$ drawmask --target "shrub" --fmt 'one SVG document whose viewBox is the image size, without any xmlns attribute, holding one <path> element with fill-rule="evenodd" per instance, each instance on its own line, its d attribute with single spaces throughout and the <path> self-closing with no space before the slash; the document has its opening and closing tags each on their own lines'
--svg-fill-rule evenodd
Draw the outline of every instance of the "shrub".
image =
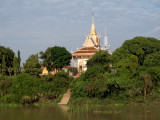
<svg viewBox="0 0 160 120">
<path fill-rule="evenodd" d="M 42 83 L 41 83 L 40 87 L 40 91 L 43 95 L 44 97 L 49 99 L 58 98 L 58 96 L 64 93 L 69 88 L 71 81 L 72 83 L 73 78 L 70 78 L 67 73 L 66 74 L 63 70 L 62 72 L 58 72 L 58 73 L 54 75 L 50 75 L 43 77 L 40 79 Z"/>
<path fill-rule="evenodd" d="M 36 96 L 39 90 L 40 81 L 36 78 L 29 75 L 25 73 L 21 73 L 23 74 L 18 75 L 14 81 L 13 80 L 13 85 L 11 87 L 11 94 L 14 94 L 15 96 L 15 97 L 14 101 L 20 103 L 18 102 L 24 101 L 22 100 L 26 97 L 24 96 L 29 96 L 31 98 Z"/>
</svg>

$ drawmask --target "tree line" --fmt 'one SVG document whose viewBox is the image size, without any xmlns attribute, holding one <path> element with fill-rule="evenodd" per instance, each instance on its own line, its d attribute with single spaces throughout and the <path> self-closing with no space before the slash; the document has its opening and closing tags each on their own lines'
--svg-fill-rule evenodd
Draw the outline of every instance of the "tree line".
<svg viewBox="0 0 160 120">
<path fill-rule="evenodd" d="M 70 64 L 71 56 L 71 54 L 65 49 L 67 48 L 56 46 L 47 48 L 45 52 L 41 51 L 39 54 L 41 55 L 39 57 L 38 54 L 39 53 L 30 55 L 28 59 L 27 59 L 25 63 L 23 63 L 23 67 L 20 67 L 21 59 L 20 55 L 20 51 L 18 49 L 17 56 L 15 54 L 10 48 L 5 48 L 4 46 L 0 46 L 0 75 L 4 76 L 6 75 L 10 76 L 12 75 L 16 75 L 23 71 L 24 72 L 28 73 L 28 74 L 37 76 L 42 72 L 41 67 L 41 66 L 45 66 L 50 71 L 54 70 L 55 68 L 58 69 L 62 69 L 64 65 L 65 66 Z M 42 61 L 41 63 L 39 59 L 42 59 Z"/>
<path fill-rule="evenodd" d="M 0 102 L 32 103 L 43 100 L 54 100 L 58 98 L 70 87 L 71 89 L 71 103 L 80 103 L 85 102 L 89 103 L 93 100 L 94 103 L 101 102 L 107 103 L 126 102 L 126 103 L 135 102 L 156 101 L 160 101 L 160 40 L 154 38 L 148 37 L 136 37 L 125 41 L 122 46 L 114 51 L 111 56 L 107 51 L 103 50 L 98 51 L 92 58 L 87 61 L 87 71 L 81 74 L 81 76 L 75 80 L 69 77 L 67 73 L 61 72 L 53 76 L 39 77 L 40 69 L 41 65 L 46 66 L 49 71 L 59 68 L 60 70 L 64 66 L 69 65 L 71 58 L 71 54 L 63 47 L 59 47 L 57 46 L 48 48 L 38 56 L 38 54 L 32 55 L 27 59 L 23 66 L 25 71 L 17 76 L 7 77 L 18 73 L 18 69 L 20 64 L 20 51 L 16 57 L 14 52 L 10 49 L 2 46 L 0 48 L 0 90 Z M 39 58 L 43 59 L 40 63 Z"/>
</svg>

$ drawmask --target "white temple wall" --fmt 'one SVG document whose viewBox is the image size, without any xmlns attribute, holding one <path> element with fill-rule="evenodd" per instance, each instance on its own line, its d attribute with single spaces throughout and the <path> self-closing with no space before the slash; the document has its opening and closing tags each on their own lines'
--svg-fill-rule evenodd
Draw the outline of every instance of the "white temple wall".
<svg viewBox="0 0 160 120">
<path fill-rule="evenodd" d="M 86 71 L 87 70 L 87 66 L 86 66 L 88 58 L 73 58 L 72 61 L 72 65 L 73 67 L 77 67 L 79 72 L 81 69 L 82 71 Z M 82 66 L 82 68 L 79 67 Z"/>
</svg>

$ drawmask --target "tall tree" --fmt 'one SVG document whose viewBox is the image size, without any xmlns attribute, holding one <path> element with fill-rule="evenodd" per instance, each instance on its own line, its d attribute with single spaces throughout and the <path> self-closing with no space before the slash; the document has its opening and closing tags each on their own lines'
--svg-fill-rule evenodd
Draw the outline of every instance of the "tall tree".
<svg viewBox="0 0 160 120">
<path fill-rule="evenodd" d="M 157 39 L 149 37 L 136 37 L 130 40 L 126 40 L 120 48 L 119 48 L 113 52 L 112 56 L 114 63 L 116 63 L 123 59 L 129 58 L 129 60 L 132 56 L 133 54 L 137 59 L 137 61 L 140 66 L 142 66 L 144 61 L 145 57 L 150 54 L 153 53 L 160 51 L 160 41 Z"/>
<path fill-rule="evenodd" d="M 8 66 L 8 71 L 10 77 L 12 74 L 13 68 L 9 67 Z"/>
<path fill-rule="evenodd" d="M 19 62 L 17 57 L 15 56 L 13 61 L 13 65 L 14 75 L 17 75 L 18 70 L 19 66 Z"/>
<path fill-rule="evenodd" d="M 20 68 L 21 59 L 20 55 L 20 51 L 18 49 L 18 54 L 17 52 L 18 56 L 19 68 Z"/>
<path fill-rule="evenodd" d="M 15 55 L 13 51 L 9 48 L 6 48 L 2 46 L 0 46 L 0 64 L 2 64 L 3 55 L 5 55 L 5 59 L 6 65 L 7 68 L 12 67 L 13 67 L 13 60 Z"/>
<path fill-rule="evenodd" d="M 71 56 L 71 54 L 65 49 L 67 48 L 56 46 L 55 47 L 49 48 L 44 52 L 40 52 L 41 55 L 40 58 L 43 59 L 43 64 L 48 67 L 46 68 L 49 70 L 53 70 L 55 68 L 60 68 L 58 69 L 64 68 L 62 67 L 70 64 Z"/>
<path fill-rule="evenodd" d="M 159 63 L 160 55 L 160 40 L 154 38 L 148 37 L 136 37 L 130 40 L 126 40 L 121 47 L 114 51 L 112 55 L 112 58 L 114 66 L 119 71 L 121 71 L 121 76 L 123 73 L 127 74 L 126 70 L 128 70 L 128 74 L 129 73 L 131 78 L 141 74 L 144 73 L 145 73 L 145 75 L 149 74 L 152 78 L 152 81 L 156 81 L 160 80 L 160 73 L 159 75 L 160 69 L 160 61 Z M 124 71 L 125 69 L 125 73 Z"/>
</svg>

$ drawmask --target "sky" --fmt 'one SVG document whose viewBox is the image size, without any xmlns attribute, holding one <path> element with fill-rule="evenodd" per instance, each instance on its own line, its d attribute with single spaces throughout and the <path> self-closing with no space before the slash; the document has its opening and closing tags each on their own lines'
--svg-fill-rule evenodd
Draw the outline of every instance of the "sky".
<svg viewBox="0 0 160 120">
<path fill-rule="evenodd" d="M 122 45 L 125 40 L 131 39 L 137 36 L 154 37 L 160 40 L 160 0 L 0 0 L 0 46 L 10 47 L 16 54 L 19 49 L 21 54 L 22 63 L 25 63 L 26 59 L 32 54 L 40 53 L 40 51 L 44 51 L 49 47 L 60 46 L 65 47 L 69 52 L 73 52 L 82 47 L 86 39 L 86 35 L 90 33 L 92 18 L 92 13 L 94 13 L 94 18 L 96 31 L 100 36 L 101 46 L 103 46 L 104 40 L 105 25 L 107 30 L 107 34 L 112 52 Z"/>
</svg>

